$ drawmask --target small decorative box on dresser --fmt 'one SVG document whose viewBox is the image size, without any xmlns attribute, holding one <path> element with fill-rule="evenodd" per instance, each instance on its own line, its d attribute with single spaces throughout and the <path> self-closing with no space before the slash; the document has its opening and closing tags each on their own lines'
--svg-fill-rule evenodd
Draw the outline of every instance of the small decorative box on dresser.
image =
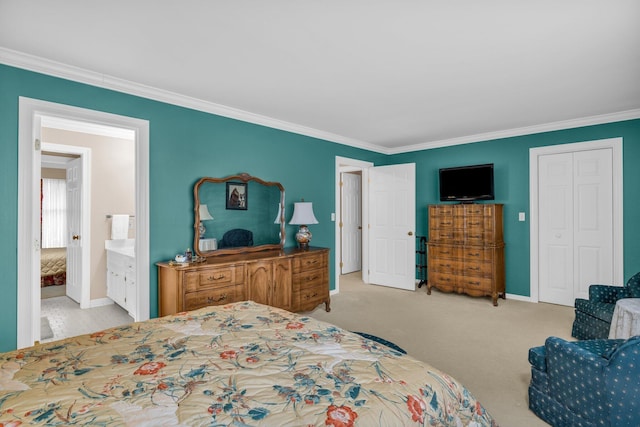
<svg viewBox="0 0 640 427">
<path fill-rule="evenodd" d="M 307 250 L 295 248 L 286 248 L 282 250 L 233 254 L 207 258 L 206 262 L 201 263 L 179 264 L 167 262 L 158 263 L 158 294 L 159 316 L 167 315 L 199 308 L 210 305 L 219 305 L 246 300 L 250 300 L 296 312 L 313 310 L 318 304 L 325 303 L 325 310 L 330 312 L 329 279 L 329 249 L 312 247 Z"/>
<path fill-rule="evenodd" d="M 444 205 L 429 205 L 429 233 L 427 264 L 428 280 L 426 293 L 430 294 L 433 287 L 445 292 L 464 293 L 473 296 L 491 296 L 494 307 L 498 305 L 498 296 L 505 298 L 504 249 L 503 234 L 503 204 L 442 204 Z"/>
</svg>

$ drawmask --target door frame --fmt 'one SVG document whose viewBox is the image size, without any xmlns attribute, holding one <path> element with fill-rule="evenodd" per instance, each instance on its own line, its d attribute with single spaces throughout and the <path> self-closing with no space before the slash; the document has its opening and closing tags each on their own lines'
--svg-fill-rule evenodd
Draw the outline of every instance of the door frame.
<svg viewBox="0 0 640 427">
<path fill-rule="evenodd" d="M 81 219 L 82 223 L 81 232 L 81 237 L 83 240 L 81 252 L 81 270 L 82 268 L 81 284 L 80 309 L 90 308 L 90 277 L 89 273 L 90 265 L 91 217 L 91 148 L 76 146 L 41 142 L 41 151 L 79 155 L 82 162 L 81 213 Z M 38 168 L 34 168 L 32 176 L 36 183 L 40 178 L 41 172 Z M 33 310 L 38 312 L 34 314 L 34 318 L 40 318 L 39 304 Z M 37 287 L 33 291 L 37 296 L 38 290 Z M 39 284 L 35 280 L 34 285 Z"/>
<path fill-rule="evenodd" d="M 135 134 L 136 194 L 136 240 L 135 244 L 136 262 L 137 299 L 134 316 L 137 321 L 150 319 L 149 251 L 149 121 L 24 97 L 19 97 L 18 152 L 18 217 L 17 254 L 18 258 L 17 285 L 17 348 L 31 346 L 39 338 L 40 330 L 39 309 L 35 311 L 34 306 L 39 306 L 40 296 L 34 283 L 39 283 L 40 260 L 39 253 L 40 240 L 34 225 L 37 217 L 33 213 L 39 203 L 39 195 L 35 194 L 36 182 L 34 182 L 35 168 L 39 168 L 41 164 L 35 165 L 34 146 L 41 115 L 132 130 Z"/>
<path fill-rule="evenodd" d="M 529 202 L 530 216 L 530 298 L 531 302 L 539 302 L 539 232 L 538 221 L 539 217 L 538 206 L 539 191 L 538 186 L 538 158 L 543 155 L 569 153 L 601 149 L 612 149 L 612 187 L 613 249 L 613 285 L 623 285 L 624 280 L 623 209 L 623 137 L 614 138 L 531 148 L 529 152 L 530 198 Z"/>
<path fill-rule="evenodd" d="M 368 282 L 369 259 L 368 258 L 368 235 L 369 213 L 368 206 L 369 202 L 368 195 L 368 169 L 374 166 L 373 163 L 345 157 L 335 156 L 335 213 L 341 212 L 341 193 L 340 189 L 341 173 L 360 171 L 362 175 L 361 201 L 362 221 L 363 228 L 362 233 L 361 255 L 362 261 L 362 278 L 365 283 Z M 339 215 L 334 225 L 335 229 L 334 280 L 335 288 L 332 294 L 339 293 L 340 275 L 339 263 L 341 262 L 341 237 Z"/>
</svg>

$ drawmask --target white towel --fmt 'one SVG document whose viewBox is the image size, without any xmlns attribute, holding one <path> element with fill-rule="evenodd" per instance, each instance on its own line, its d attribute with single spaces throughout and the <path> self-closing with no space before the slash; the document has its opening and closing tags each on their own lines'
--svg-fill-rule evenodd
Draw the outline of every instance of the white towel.
<svg viewBox="0 0 640 427">
<path fill-rule="evenodd" d="M 118 214 L 116 215 L 112 215 L 111 235 L 111 239 L 124 239 L 128 238 L 129 220 L 129 215 L 123 215 Z"/>
</svg>

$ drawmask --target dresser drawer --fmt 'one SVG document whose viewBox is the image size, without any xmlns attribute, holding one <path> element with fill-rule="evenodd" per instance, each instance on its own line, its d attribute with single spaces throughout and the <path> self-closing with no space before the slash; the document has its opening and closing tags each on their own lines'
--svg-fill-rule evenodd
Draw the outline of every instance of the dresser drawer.
<svg viewBox="0 0 640 427">
<path fill-rule="evenodd" d="M 219 287 L 214 289 L 185 293 L 185 310 L 193 310 L 195 309 L 213 305 L 220 305 L 229 303 L 242 301 L 246 299 L 244 296 L 244 287 L 241 285 L 235 285 L 231 286 Z"/>
<path fill-rule="evenodd" d="M 293 272 L 297 273 L 309 270 L 326 268 L 327 264 L 327 258 L 326 253 L 314 253 L 310 254 L 293 258 Z"/>
<path fill-rule="evenodd" d="M 473 246 L 464 246 L 461 250 L 461 256 L 465 261 L 470 262 L 492 262 L 495 257 L 496 251 L 498 248 L 489 247 Z"/>
<path fill-rule="evenodd" d="M 447 245 L 440 245 L 428 244 L 428 260 L 453 259 L 458 259 L 460 255 L 460 248 L 455 246 Z"/>
<path fill-rule="evenodd" d="M 449 259 L 432 259 L 430 264 L 430 268 L 434 271 L 442 273 L 447 273 L 452 274 L 462 270 L 463 266 L 463 262 L 455 260 Z"/>
<path fill-rule="evenodd" d="M 441 216 L 451 217 L 454 213 L 454 205 L 429 205 L 429 219 L 430 221 L 436 217 Z"/>
<path fill-rule="evenodd" d="M 452 289 L 455 288 L 457 281 L 457 276 L 453 274 L 450 274 L 433 271 L 428 271 L 428 281 L 430 285 L 434 286 L 444 287 Z"/>
<path fill-rule="evenodd" d="M 474 277 L 480 277 L 485 276 L 489 277 L 493 272 L 493 264 L 489 262 L 464 262 L 464 264 L 460 270 L 465 276 Z"/>
<path fill-rule="evenodd" d="M 232 285 L 244 282 L 244 265 L 229 265 L 227 266 L 222 266 L 214 269 L 194 271 L 185 273 L 184 281 L 186 292 L 191 292 L 203 289 L 219 286 Z"/>
<path fill-rule="evenodd" d="M 466 276 L 458 278 L 460 286 L 470 290 L 480 290 L 490 292 L 492 289 L 493 279 L 484 277 L 471 277 Z"/>
<path fill-rule="evenodd" d="M 321 303 L 327 301 L 328 297 L 328 289 L 323 289 L 326 288 L 322 286 L 318 287 L 312 287 L 307 287 L 299 291 L 294 293 L 294 299 L 295 299 L 294 303 L 300 311 L 308 311 L 312 310 Z"/>
<path fill-rule="evenodd" d="M 326 269 L 315 269 L 313 270 L 305 271 L 301 273 L 293 273 L 293 283 L 294 289 L 301 289 L 303 288 L 317 286 L 325 284 L 327 282 L 326 273 Z"/>
</svg>

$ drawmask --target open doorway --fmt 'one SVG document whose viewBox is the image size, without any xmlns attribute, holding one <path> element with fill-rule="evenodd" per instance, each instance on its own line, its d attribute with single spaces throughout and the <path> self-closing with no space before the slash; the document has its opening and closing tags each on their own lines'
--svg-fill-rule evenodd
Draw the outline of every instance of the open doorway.
<svg viewBox="0 0 640 427">
<path fill-rule="evenodd" d="M 354 275 L 358 274 L 364 282 L 368 282 L 368 236 L 362 225 L 368 223 L 368 169 L 373 167 L 373 163 L 342 157 L 336 157 L 335 174 L 336 196 L 335 205 L 337 216 L 335 233 L 336 237 L 335 246 L 335 292 L 339 292 L 340 286 L 340 279 L 343 273 L 344 257 L 347 256 L 349 265 L 345 271 L 349 271 Z M 343 179 L 345 175 L 349 181 L 348 188 L 343 192 Z M 349 221 L 343 221 L 343 216 L 349 216 Z M 348 222 L 346 231 L 343 227 Z"/>
<path fill-rule="evenodd" d="M 135 213 L 135 134 L 129 130 L 51 117 L 43 116 L 41 122 L 41 247 L 40 251 L 41 265 L 40 289 L 41 301 L 41 342 L 51 341 L 133 322 L 134 318 L 110 294 L 107 289 L 109 276 L 105 260 L 105 245 L 111 223 L 108 214 L 119 212 Z M 135 228 L 132 220 L 127 228 L 131 238 L 135 240 Z"/>
<path fill-rule="evenodd" d="M 18 229 L 18 303 L 17 344 L 18 348 L 32 345 L 41 335 L 40 307 L 40 211 L 39 213 L 42 130 L 42 121 L 51 118 L 76 122 L 86 127 L 103 126 L 126 130 L 134 135 L 135 169 L 135 215 L 134 223 L 136 234 L 135 243 L 136 285 L 136 303 L 132 310 L 135 320 L 145 320 L 149 318 L 149 268 L 148 203 L 148 167 L 149 125 L 147 121 L 20 97 L 19 138 L 19 183 L 20 187 L 18 205 L 19 214 Z M 91 292 L 82 292 L 80 304 L 83 308 L 104 305 L 105 299 L 92 297 Z M 88 221 L 82 221 L 82 230 L 79 239 L 83 236 L 92 236 Z M 88 275 L 89 268 L 85 268 L 81 274 L 88 277 L 82 283 L 91 281 Z M 82 256 L 83 267 L 89 262 Z M 101 245 L 104 249 L 104 238 Z"/>
</svg>

